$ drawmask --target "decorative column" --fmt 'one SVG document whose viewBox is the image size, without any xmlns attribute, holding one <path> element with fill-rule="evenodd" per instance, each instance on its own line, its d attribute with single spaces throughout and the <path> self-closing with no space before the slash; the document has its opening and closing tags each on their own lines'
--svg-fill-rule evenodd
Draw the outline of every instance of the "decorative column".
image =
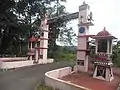
<svg viewBox="0 0 120 90">
<path fill-rule="evenodd" d="M 98 48 L 98 40 L 96 40 L 95 45 L 96 45 L 95 48 L 95 54 L 97 54 Z"/>
<path fill-rule="evenodd" d="M 32 48 L 32 42 L 30 42 L 30 47 L 29 49 L 31 52 Z M 32 60 L 32 55 L 28 56 L 30 57 L 30 60 Z"/>
<path fill-rule="evenodd" d="M 111 41 L 107 40 L 107 54 L 111 53 L 110 52 L 110 43 L 109 42 Z"/>
<path fill-rule="evenodd" d="M 114 40 L 111 40 L 110 47 L 111 51 L 110 49 L 110 53 L 112 54 L 113 43 L 112 45 L 113 41 Z"/>
<path fill-rule="evenodd" d="M 37 47 L 35 50 L 35 63 L 38 63 L 39 61 L 39 53 Z"/>
<path fill-rule="evenodd" d="M 32 50 L 33 44 L 32 46 L 32 42 L 30 42 L 30 50 Z"/>
</svg>

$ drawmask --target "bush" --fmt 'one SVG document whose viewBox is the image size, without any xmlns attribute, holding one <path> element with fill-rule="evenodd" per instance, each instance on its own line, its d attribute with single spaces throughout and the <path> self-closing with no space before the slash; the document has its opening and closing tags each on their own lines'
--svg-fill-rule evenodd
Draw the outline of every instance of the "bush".
<svg viewBox="0 0 120 90">
<path fill-rule="evenodd" d="M 113 58 L 112 59 L 114 66 L 120 67 L 120 48 L 117 47 L 119 46 L 114 46 L 113 49 Z"/>
</svg>

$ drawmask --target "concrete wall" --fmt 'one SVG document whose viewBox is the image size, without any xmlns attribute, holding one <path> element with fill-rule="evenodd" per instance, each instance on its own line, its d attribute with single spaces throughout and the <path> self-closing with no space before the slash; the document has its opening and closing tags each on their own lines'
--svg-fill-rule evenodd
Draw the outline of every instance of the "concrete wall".
<svg viewBox="0 0 120 90">
<path fill-rule="evenodd" d="M 6 58 L 0 58 L 0 61 L 8 61 L 11 60 L 9 61 L 16 60 L 27 60 L 27 57 L 8 57 Z"/>
<path fill-rule="evenodd" d="M 25 58 L 3 58 L 3 59 L 1 58 L 2 59 L 0 63 L 0 69 L 11 69 L 11 68 L 18 68 L 18 67 L 31 66 L 31 65 L 37 65 L 33 63 L 34 62 L 34 60 L 22 60 L 22 59 L 25 59 Z M 54 60 L 53 59 L 45 59 L 43 60 L 43 59 L 41 59 L 39 60 L 39 63 L 36 64 L 47 64 L 47 63 L 53 63 Z M 8 62 L 3 62 L 7 60 Z M 12 60 L 16 60 L 16 61 L 12 61 Z M 19 60 L 18 62 L 17 60 Z M 20 61 L 21 59 L 22 61 Z M 11 60 L 9 61 L 9 60 Z M 10 62 L 11 61 L 11 62 Z"/>
<path fill-rule="evenodd" d="M 20 61 L 8 62 L 0 62 L 0 68 L 2 69 L 6 69 L 15 68 L 27 66 L 33 65 L 33 61 L 28 60 L 26 61 Z"/>
<path fill-rule="evenodd" d="M 86 68 L 84 66 L 78 65 L 76 65 L 74 66 L 74 70 L 75 72 L 79 71 L 83 72 L 87 72 Z"/>
<path fill-rule="evenodd" d="M 39 59 L 39 64 L 43 64 L 52 63 L 54 62 L 54 59 L 46 59 L 42 60 L 44 59 Z"/>
<path fill-rule="evenodd" d="M 45 84 L 49 86 L 53 86 L 51 87 L 62 90 L 91 90 L 89 89 L 84 87 L 74 84 L 69 81 L 60 80 L 59 78 L 60 78 L 67 75 L 71 74 L 71 72 L 72 68 L 70 67 L 64 67 L 66 68 L 62 68 L 50 71 L 46 73 L 45 74 Z"/>
</svg>

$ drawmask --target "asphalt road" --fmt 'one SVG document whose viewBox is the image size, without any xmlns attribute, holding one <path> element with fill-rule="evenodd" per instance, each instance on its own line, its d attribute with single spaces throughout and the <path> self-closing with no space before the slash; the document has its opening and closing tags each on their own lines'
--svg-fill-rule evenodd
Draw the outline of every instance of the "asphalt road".
<svg viewBox="0 0 120 90">
<path fill-rule="evenodd" d="M 72 66 L 75 64 L 72 62 L 55 62 L 55 63 L 43 65 L 38 65 L 27 67 L 19 68 L 14 70 L 10 70 L 6 72 L 2 73 L 0 73 L 0 90 L 35 90 L 35 87 L 40 84 L 43 84 L 44 82 L 44 76 L 45 72 L 50 71 L 50 70 L 59 68 L 67 66 Z"/>
</svg>

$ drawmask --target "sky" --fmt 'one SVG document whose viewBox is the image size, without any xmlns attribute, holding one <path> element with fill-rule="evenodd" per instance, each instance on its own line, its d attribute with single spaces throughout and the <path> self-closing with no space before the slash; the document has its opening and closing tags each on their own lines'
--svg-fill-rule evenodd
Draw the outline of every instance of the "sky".
<svg viewBox="0 0 120 90">
<path fill-rule="evenodd" d="M 106 27 L 106 30 L 111 33 L 111 34 L 115 36 L 119 39 L 120 39 L 120 23 L 119 25 L 120 21 L 120 0 L 67 0 L 67 3 L 65 3 L 66 9 L 67 12 L 72 13 L 77 12 L 79 10 L 79 6 L 83 4 L 83 1 L 85 1 L 90 7 L 91 12 L 92 10 L 94 22 L 94 26 L 91 26 L 89 30 L 90 34 L 96 34 L 100 31 L 103 30 L 104 27 Z M 76 33 L 77 35 L 78 29 L 77 23 L 78 25 L 78 20 L 74 20 L 70 23 L 72 23 L 71 25 Z"/>
</svg>

